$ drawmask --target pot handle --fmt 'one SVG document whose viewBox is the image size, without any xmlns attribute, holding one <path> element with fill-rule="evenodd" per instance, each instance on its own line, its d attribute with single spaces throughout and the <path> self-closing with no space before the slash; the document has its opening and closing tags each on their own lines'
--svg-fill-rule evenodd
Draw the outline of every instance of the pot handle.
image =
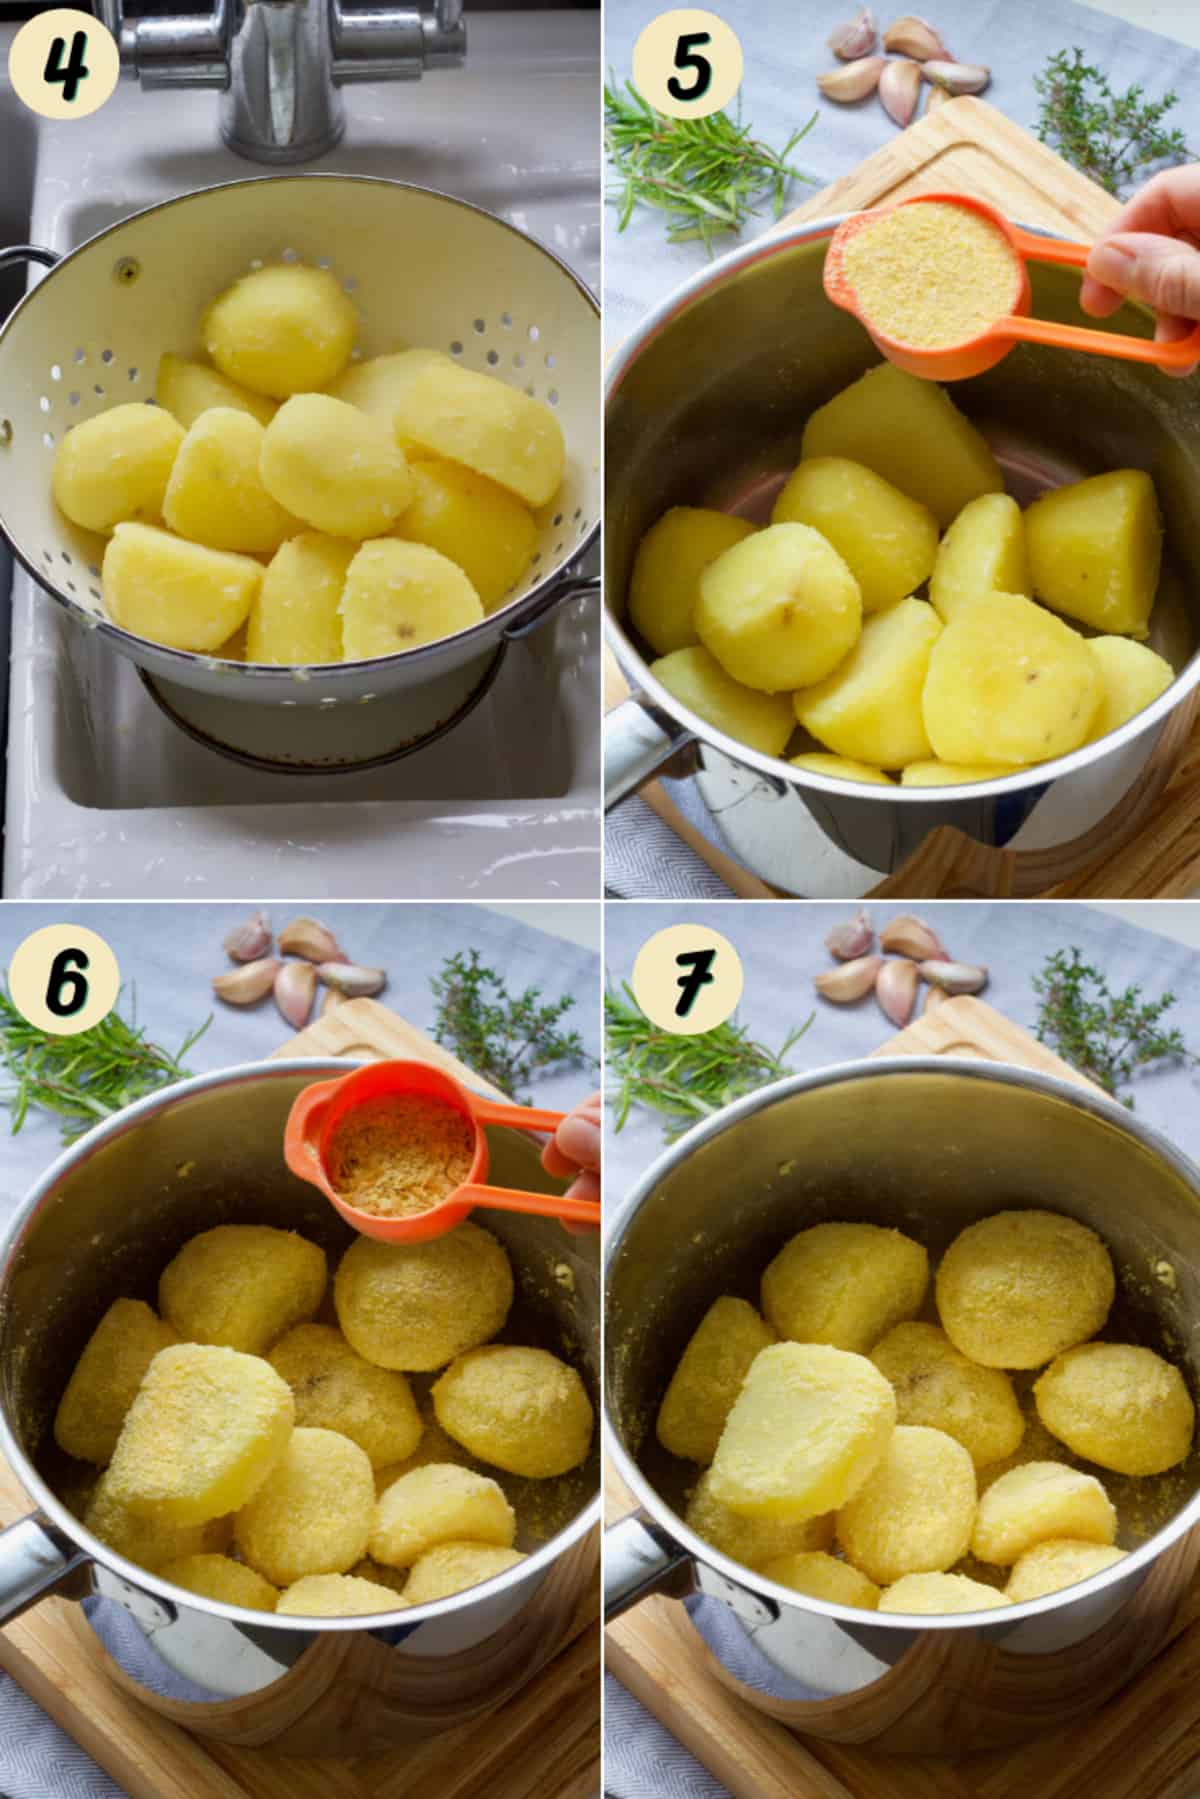
<svg viewBox="0 0 1200 1799">
<path fill-rule="evenodd" d="M 605 1622 L 612 1622 L 625 1611 L 653 1594 L 681 1598 L 693 1591 L 692 1558 L 645 1512 L 638 1510 L 606 1529 L 603 1553 Z"/>
<path fill-rule="evenodd" d="M 635 793 L 680 752 L 697 742 L 694 734 L 642 696 L 631 696 L 606 714 L 604 722 L 604 777 L 606 810 L 611 809 Z"/>
<path fill-rule="evenodd" d="M 59 1589 L 73 1573 L 91 1559 L 38 1513 L 31 1513 L 5 1528 L 0 1534 L 0 1626 L 7 1624 L 46 1595 Z"/>
<path fill-rule="evenodd" d="M 18 245 L 0 249 L 0 270 L 20 262 L 36 262 L 49 269 L 54 267 L 60 259 L 57 253 L 32 245 Z"/>
</svg>

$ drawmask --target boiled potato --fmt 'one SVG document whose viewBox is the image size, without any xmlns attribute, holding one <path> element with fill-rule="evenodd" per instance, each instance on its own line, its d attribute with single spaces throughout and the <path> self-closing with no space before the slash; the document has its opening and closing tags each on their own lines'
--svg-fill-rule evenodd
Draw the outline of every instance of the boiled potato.
<svg viewBox="0 0 1200 1799">
<path fill-rule="evenodd" d="M 563 1474 L 586 1460 L 593 1433 L 593 1411 L 584 1383 L 575 1369 L 548 1351 L 530 1347 L 490 1344 L 456 1357 L 431 1390 L 435 1413 L 443 1428 L 480 1460 L 525 1478 L 542 1479 Z"/>
<path fill-rule="evenodd" d="M 877 1585 L 857 1569 L 829 1554 L 819 1551 L 786 1554 L 773 1560 L 760 1569 L 765 1577 L 795 1590 L 833 1603 L 873 1610 L 878 1608 L 880 1593 Z"/>
<path fill-rule="evenodd" d="M 323 1250 L 296 1233 L 263 1225 L 219 1225 L 190 1239 L 164 1269 L 159 1282 L 160 1312 L 185 1341 L 223 1345 L 260 1357 L 291 1328 L 314 1317 L 326 1289 L 327 1272 Z"/>
<path fill-rule="evenodd" d="M 869 618 L 853 651 L 827 679 L 792 696 L 796 719 L 833 753 L 886 769 L 901 769 L 909 762 L 927 760 L 932 752 L 922 713 L 922 698 L 930 660 L 943 628 L 931 606 L 917 598 L 906 598 L 884 612 Z"/>
<path fill-rule="evenodd" d="M 1015 765 L 993 765 L 950 763 L 935 759 L 910 764 L 901 771 L 901 785 L 919 787 L 968 784 L 1000 778 L 1023 771 Z"/>
<path fill-rule="evenodd" d="M 338 377 L 325 388 L 330 395 L 351 404 L 381 420 L 395 435 L 395 416 L 400 397 L 418 373 L 433 366 L 456 367 L 449 355 L 429 349 L 418 348 L 399 351 L 350 363 Z M 407 449 L 412 441 L 397 437 L 402 447 Z"/>
<path fill-rule="evenodd" d="M 432 547 L 460 567 L 474 586 L 486 614 L 496 609 L 526 576 L 539 540 L 537 526 L 527 507 L 504 487 L 469 469 L 437 458 L 411 463 L 413 496 L 395 527 L 396 536 Z"/>
<path fill-rule="evenodd" d="M 512 1548 L 516 1529 L 515 1514 L 497 1481 L 455 1465 L 428 1464 L 395 1481 L 376 1503 L 370 1534 L 369 1555 L 379 1563 L 398 1568 L 409 1568 L 438 1543 L 466 1541 Z"/>
<path fill-rule="evenodd" d="M 108 1470 L 101 1475 L 82 1519 L 85 1527 L 117 1554 L 151 1573 L 178 1559 L 199 1554 L 220 1553 L 230 1545 L 231 1521 L 228 1515 L 218 1516 L 199 1524 L 183 1525 L 170 1521 L 157 1506 L 153 1515 L 138 1515 L 116 1487 Z"/>
<path fill-rule="evenodd" d="M 1104 691 L 1099 668 L 1084 639 L 1061 620 L 1023 596 L 997 593 L 978 597 L 958 612 L 939 638 L 930 657 L 923 698 L 924 724 L 937 759 L 948 763 L 1032 765 L 1071 752 L 1087 740 Z"/>
<path fill-rule="evenodd" d="M 750 689 L 732 678 L 704 646 L 696 645 L 672 652 L 650 664 L 650 671 L 683 706 L 726 735 L 766 756 L 780 756 L 796 726 L 789 697 L 781 694 L 767 694 Z"/>
<path fill-rule="evenodd" d="M 485 614 L 478 595 L 462 568 L 426 545 L 391 539 L 379 539 L 362 545 L 348 567 L 341 603 L 343 654 L 348 662 L 398 654 L 451 635 L 481 621 Z"/>
<path fill-rule="evenodd" d="M 69 1455 L 104 1466 L 110 1462 L 127 1413 L 153 1359 L 160 1349 L 178 1341 L 175 1331 L 159 1319 L 149 1306 L 139 1300 L 119 1299 L 110 1306 L 92 1334 L 74 1368 L 60 1402 L 54 1422 L 54 1441 Z"/>
<path fill-rule="evenodd" d="M 1033 593 L 1047 605 L 1100 631 L 1145 638 L 1159 578 L 1161 560 L 1162 524 L 1153 483 L 1144 470 L 1116 470 L 1045 493 L 1026 510 L 1025 519 Z"/>
<path fill-rule="evenodd" d="M 347 571 L 358 550 L 353 542 L 315 532 L 302 532 L 280 547 L 268 566 L 248 618 L 245 653 L 250 662 L 295 666 L 341 662 L 343 650 L 341 603 Z"/>
<path fill-rule="evenodd" d="M 953 521 L 938 548 L 930 581 L 929 598 L 944 623 L 949 623 L 964 604 L 979 595 L 997 591 L 1032 596 L 1023 518 L 1017 502 L 1005 493 L 987 493 L 968 503 Z"/>
<path fill-rule="evenodd" d="M 755 1359 L 729 1415 L 711 1468 L 711 1490 L 716 1499 L 750 1518 L 798 1523 L 838 1508 L 860 1490 L 883 1457 L 895 1425 L 895 1400 L 890 1385 L 866 1358 L 824 1345 L 787 1342 L 766 1347 Z"/>
<path fill-rule="evenodd" d="M 629 620 L 659 657 L 699 643 L 694 620 L 701 574 L 718 555 L 755 532 L 751 522 L 721 511 L 677 505 L 662 515 L 640 540 L 630 577 L 628 596 Z"/>
<path fill-rule="evenodd" d="M 936 1290 L 937 1311 L 946 1334 L 963 1355 L 988 1367 L 1009 1369 L 1038 1368 L 1063 1351 L 1090 1338 L 1103 1326 L 1115 1295 L 1115 1276 L 1108 1250 L 1096 1232 L 1072 1218 L 1036 1209 L 996 1213 L 967 1227 L 951 1242 L 937 1271 Z"/>
<path fill-rule="evenodd" d="M 721 1553 L 754 1570 L 761 1570 L 769 1562 L 780 1557 L 828 1549 L 832 1543 L 834 1520 L 833 1512 L 795 1522 L 784 1522 L 770 1518 L 744 1516 L 716 1498 L 712 1490 L 711 1472 L 705 1472 L 697 1483 L 690 1497 L 685 1514 L 685 1522 L 702 1540 Z"/>
<path fill-rule="evenodd" d="M 822 1343 L 864 1355 L 896 1324 L 915 1315 L 922 1305 L 929 1279 L 928 1254 L 921 1245 L 898 1231 L 867 1224 L 826 1222 L 801 1231 L 787 1242 L 764 1271 L 761 1286 L 762 1310 L 780 1336 L 800 1342 Z"/>
<path fill-rule="evenodd" d="M 259 477 L 259 462 L 265 434 L 263 426 L 246 412 L 225 406 L 206 409 L 189 429 L 176 456 L 163 502 L 163 518 L 169 528 L 181 536 L 215 549 L 256 553 L 273 553 L 303 526 L 268 494 Z"/>
<path fill-rule="evenodd" d="M 405 1590 L 406 1603 L 413 1605 L 431 1603 L 492 1578 L 526 1559 L 525 1555 L 515 1549 L 472 1542 L 450 1542 L 439 1544 L 427 1551 L 413 1564 Z"/>
<path fill-rule="evenodd" d="M 1102 698 L 1089 735 L 1090 742 L 1119 727 L 1140 712 L 1171 685 L 1176 673 L 1170 663 L 1143 644 L 1118 636 L 1103 636 L 1089 640 L 1088 648 L 1099 665 L 1103 688 Z"/>
<path fill-rule="evenodd" d="M 324 387 L 342 371 L 350 357 L 358 327 L 357 310 L 332 272 L 296 264 L 271 265 L 243 276 L 208 306 L 201 324 L 201 338 L 206 353 L 226 377 L 255 393 L 278 399 Z"/>
<path fill-rule="evenodd" d="M 552 409 L 504 382 L 440 359 L 426 364 L 399 388 L 393 419 L 398 437 L 472 469 L 515 493 L 532 508 L 549 502 L 562 482 L 565 465 L 565 446 L 562 430 Z"/>
<path fill-rule="evenodd" d="M 985 493 L 1002 492 L 1003 475 L 984 438 L 956 407 L 942 387 L 882 362 L 810 416 L 803 435 L 803 458 L 838 456 L 859 462 L 929 509 L 945 530 L 970 501 Z"/>
<path fill-rule="evenodd" d="M 363 1449 L 375 1469 L 399 1462 L 416 1451 L 423 1433 L 421 1418 L 405 1375 L 367 1362 L 352 1349 L 338 1330 L 326 1325 L 306 1322 L 291 1329 L 272 1348 L 267 1359 L 293 1390 L 297 1426 L 324 1428 L 342 1434 Z"/>
<path fill-rule="evenodd" d="M 322 533 L 359 540 L 380 535 L 391 528 L 413 498 L 413 480 L 404 454 L 380 421 L 350 405 L 322 394 L 304 393 L 283 404 L 264 433 L 259 470 L 265 489 L 281 506 Z"/>
<path fill-rule="evenodd" d="M 933 1572 L 905 1575 L 881 1594 L 878 1611 L 927 1615 L 967 1612 L 1004 1608 L 1010 1603 L 1009 1599 L 992 1587 L 960 1574 Z"/>
<path fill-rule="evenodd" d="M 348 1249 L 338 1269 L 334 1289 L 338 1321 L 347 1340 L 362 1357 L 382 1367 L 412 1372 L 432 1371 L 448 1364 L 455 1356 L 491 1340 L 503 1326 L 512 1302 L 514 1287 L 511 1266 L 504 1248 L 490 1232 L 468 1221 L 429 1242 L 389 1244 L 360 1236 Z"/>
<path fill-rule="evenodd" d="M 1098 1479 L 1062 1463 L 1035 1461 L 1020 1465 L 993 1482 L 979 1498 L 970 1550 L 979 1560 L 1002 1566 L 1012 1565 L 1040 1542 L 1064 1537 L 1111 1545 L 1116 1535 L 1116 1512 Z"/>
<path fill-rule="evenodd" d="M 234 1537 L 241 1559 L 278 1587 L 287 1587 L 306 1575 L 345 1573 L 365 1555 L 374 1511 L 375 1492 L 370 1460 L 360 1447 L 335 1431 L 301 1426 L 293 1432 L 281 1459 L 234 1519 Z"/>
<path fill-rule="evenodd" d="M 858 583 L 865 614 L 883 610 L 915 591 L 931 575 L 938 552 L 938 525 L 929 509 L 862 464 L 837 456 L 814 456 L 801 461 L 781 491 L 772 510 L 772 523 L 797 522 L 814 528 L 838 551 Z"/>
<path fill-rule="evenodd" d="M 158 1570 L 163 1578 L 196 1594 L 226 1604 L 274 1612 L 279 1596 L 277 1589 L 255 1571 L 225 1555 L 199 1552 L 169 1562 Z"/>
<path fill-rule="evenodd" d="M 385 1585 L 351 1574 L 320 1574 L 305 1576 L 292 1583 L 280 1597 L 276 1609 L 278 1615 L 308 1617 L 345 1617 L 395 1611 L 408 1603 Z"/>
<path fill-rule="evenodd" d="M 263 578 L 262 566 L 251 558 L 186 542 L 157 527 L 124 522 L 116 527 L 103 557 L 101 581 L 105 605 L 113 622 L 131 633 L 173 648 L 200 653 L 217 651 L 247 618 Z"/>
<path fill-rule="evenodd" d="M 155 393 L 157 405 L 173 416 L 186 431 L 204 411 L 216 407 L 233 408 L 249 414 L 265 427 L 277 409 L 276 402 L 240 386 L 215 369 L 166 353 L 159 360 Z"/>
<path fill-rule="evenodd" d="M 1087 1579 L 1125 1557 L 1126 1552 L 1111 1546 L 1073 1539 L 1052 1539 L 1040 1543 L 1019 1558 L 1013 1567 L 1005 1589 L 1006 1596 L 1013 1604 L 1034 1599 Z"/>
<path fill-rule="evenodd" d="M 1136 1345 L 1092 1342 L 1059 1354 L 1033 1386 L 1038 1415 L 1049 1430 L 1078 1456 L 1119 1473 L 1136 1476 L 1159 1474 L 1185 1460 L 1191 1448 L 1195 1422 L 1194 1405 L 1180 1370 L 1149 1349 Z"/>
<path fill-rule="evenodd" d="M 853 781 L 890 785 L 894 784 L 889 776 L 881 769 L 845 757 L 823 752 L 808 752 L 790 758 L 791 765 L 817 773 Z"/>
<path fill-rule="evenodd" d="M 819 681 L 837 666 L 857 642 L 862 626 L 862 603 L 857 581 L 837 552 L 818 532 L 803 524 L 783 523 L 752 534 L 719 555 L 701 572 L 694 621 L 699 640 L 734 679 L 760 692 L 779 693 Z"/>
<path fill-rule="evenodd" d="M 753 1360 L 759 1351 L 777 1340 L 775 1332 L 745 1300 L 724 1295 L 712 1303 L 689 1340 L 671 1378 L 657 1415 L 656 1432 L 659 1442 L 674 1455 L 706 1465 L 712 1461 L 725 1422 Z"/>
<path fill-rule="evenodd" d="M 1024 1421 L 1010 1381 L 1002 1371 L 977 1364 L 959 1352 L 939 1327 L 922 1322 L 902 1322 L 877 1342 L 869 1357 L 894 1387 L 899 1424 L 928 1426 L 950 1436 L 967 1450 L 977 1469 L 1014 1454 L 1024 1435 Z"/>
<path fill-rule="evenodd" d="M 52 493 L 59 508 L 70 521 L 86 529 L 107 535 L 119 523 L 130 521 L 155 521 L 160 518 L 170 473 L 185 434 L 176 420 L 157 406 L 133 403 L 111 408 L 70 428 L 56 450 L 52 473 Z"/>
<path fill-rule="evenodd" d="M 838 1511 L 836 1521 L 837 1542 L 849 1562 L 878 1585 L 889 1585 L 905 1574 L 948 1571 L 967 1551 L 974 1521 L 977 1495 L 973 1462 L 962 1445 L 938 1429 L 900 1424 L 894 1430 L 883 1457 L 861 1488 Z"/>
</svg>

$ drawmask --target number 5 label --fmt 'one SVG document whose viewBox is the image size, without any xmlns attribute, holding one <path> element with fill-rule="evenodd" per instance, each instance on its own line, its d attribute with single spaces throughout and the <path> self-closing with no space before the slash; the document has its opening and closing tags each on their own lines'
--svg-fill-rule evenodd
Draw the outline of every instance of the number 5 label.
<svg viewBox="0 0 1200 1799">
<path fill-rule="evenodd" d="M 701 118 L 722 109 L 736 94 L 743 76 L 743 57 L 738 37 L 717 14 L 697 9 L 678 9 L 659 14 L 640 34 L 634 48 L 632 63 L 633 82 L 640 95 L 662 114 L 679 118 Z"/>
<path fill-rule="evenodd" d="M 51 1035 L 74 1035 L 99 1024 L 115 1005 L 120 989 L 120 972 L 116 958 L 106 942 L 93 931 L 75 924 L 47 926 L 26 937 L 13 955 L 8 970 L 8 987 L 13 1003 L 29 1023 Z"/>
</svg>

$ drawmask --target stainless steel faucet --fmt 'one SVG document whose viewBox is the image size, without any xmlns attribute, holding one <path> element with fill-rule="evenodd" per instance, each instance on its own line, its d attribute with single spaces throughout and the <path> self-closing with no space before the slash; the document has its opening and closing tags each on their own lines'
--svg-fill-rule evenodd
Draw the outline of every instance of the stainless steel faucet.
<svg viewBox="0 0 1200 1799">
<path fill-rule="evenodd" d="M 466 36 L 461 0 L 435 0 L 428 11 L 419 6 L 342 8 L 341 0 L 215 0 L 211 14 L 125 20 L 122 0 L 96 0 L 96 12 L 119 42 L 123 72 L 147 88 L 196 87 L 221 89 L 220 134 L 231 149 L 248 159 L 275 164 L 299 163 L 315 157 L 338 143 L 345 125 L 339 88 L 347 82 L 416 79 L 427 69 L 460 67 L 466 59 Z"/>
</svg>

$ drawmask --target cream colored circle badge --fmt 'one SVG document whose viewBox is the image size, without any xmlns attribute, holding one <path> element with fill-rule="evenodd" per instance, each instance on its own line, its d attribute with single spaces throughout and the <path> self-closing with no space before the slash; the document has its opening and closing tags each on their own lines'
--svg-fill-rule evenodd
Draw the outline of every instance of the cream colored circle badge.
<svg viewBox="0 0 1200 1799">
<path fill-rule="evenodd" d="M 24 939 L 9 961 L 8 984 L 11 1000 L 28 1023 L 52 1035 L 74 1035 L 98 1025 L 111 1011 L 119 995 L 121 980 L 117 959 L 105 940 L 89 929 L 72 923 L 43 927 Z"/>
<path fill-rule="evenodd" d="M 639 951 L 632 971 L 633 994 L 645 1014 L 661 1029 L 674 1034 L 697 1035 L 724 1023 L 737 1008 L 743 989 L 743 971 L 740 959 L 732 944 L 718 932 L 701 925 L 682 924 L 663 929 L 648 939 Z"/>
<path fill-rule="evenodd" d="M 117 42 L 108 29 L 88 12 L 55 7 L 28 20 L 17 33 L 10 48 L 8 66 L 12 89 L 27 108 L 46 119 L 67 120 L 82 118 L 95 112 L 111 97 L 120 76 L 120 57 Z"/>
<path fill-rule="evenodd" d="M 633 83 L 641 97 L 658 111 L 674 118 L 702 118 L 723 108 L 736 95 L 743 77 L 743 55 L 737 35 L 716 13 L 688 7 L 661 13 L 644 28 L 635 43 L 632 61 Z"/>
</svg>

